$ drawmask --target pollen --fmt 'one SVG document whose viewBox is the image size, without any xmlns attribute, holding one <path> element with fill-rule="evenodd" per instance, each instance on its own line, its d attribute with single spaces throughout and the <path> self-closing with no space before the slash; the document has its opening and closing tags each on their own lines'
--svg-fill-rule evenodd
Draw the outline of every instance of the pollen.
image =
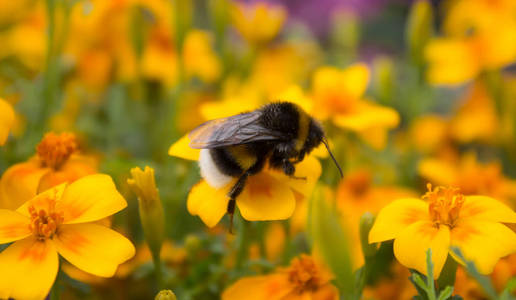
<svg viewBox="0 0 516 300">
<path fill-rule="evenodd" d="M 429 202 L 429 213 L 432 220 L 436 226 L 445 225 L 453 228 L 456 224 L 456 222 L 459 217 L 460 210 L 464 202 L 464 197 L 460 192 L 460 188 L 446 187 L 437 187 L 433 189 L 431 184 L 427 184 L 428 192 L 422 197 Z"/>
<path fill-rule="evenodd" d="M 37 152 L 38 156 L 42 162 L 45 167 L 50 167 L 54 169 L 59 169 L 77 149 L 77 144 L 75 135 L 70 133 L 66 133 L 56 134 L 51 132 L 45 135 L 43 139 L 37 147 Z"/>
<path fill-rule="evenodd" d="M 318 288 L 326 283 L 323 277 L 323 275 L 320 269 L 311 257 L 304 255 L 294 260 L 289 268 L 287 269 L 289 282 L 293 285 L 296 292 L 300 294 L 304 292 L 317 290 Z"/>
<path fill-rule="evenodd" d="M 54 238 L 53 237 L 62 223 L 64 219 L 64 214 L 61 212 L 55 212 L 55 199 L 48 199 L 48 205 L 47 209 L 37 208 L 33 204 L 28 208 L 31 220 L 29 228 L 36 237 L 37 239 L 42 240 Z"/>
</svg>

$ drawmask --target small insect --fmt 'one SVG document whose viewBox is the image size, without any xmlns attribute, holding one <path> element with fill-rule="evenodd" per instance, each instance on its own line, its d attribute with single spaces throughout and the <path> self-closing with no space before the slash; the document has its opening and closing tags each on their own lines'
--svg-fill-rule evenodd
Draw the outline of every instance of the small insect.
<svg viewBox="0 0 516 300">
<path fill-rule="evenodd" d="M 230 217 L 230 233 L 233 225 L 233 217 L 236 199 L 243 190 L 248 177 L 258 173 L 267 165 L 271 168 L 281 170 L 288 176 L 295 179 L 307 179 L 303 177 L 295 177 L 295 165 L 303 160 L 305 156 L 321 143 L 324 144 L 342 176 L 342 170 L 331 152 L 320 124 L 297 105 L 289 102 L 278 102 L 266 105 L 256 110 L 224 118 L 207 121 L 191 131 L 189 135 L 191 148 L 201 149 L 199 161 L 201 175 L 210 186 L 217 188 L 223 187 L 234 178 L 239 178 L 228 193 L 229 200 L 227 210 Z"/>
</svg>

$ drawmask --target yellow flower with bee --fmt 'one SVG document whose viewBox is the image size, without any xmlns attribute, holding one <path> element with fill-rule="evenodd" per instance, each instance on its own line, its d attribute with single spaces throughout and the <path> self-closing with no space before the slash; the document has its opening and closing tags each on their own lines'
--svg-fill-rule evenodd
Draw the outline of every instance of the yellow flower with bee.
<svg viewBox="0 0 516 300">
<path fill-rule="evenodd" d="M 199 215 L 208 226 L 214 226 L 227 211 L 231 217 L 237 204 L 243 217 L 248 220 L 271 220 L 286 219 L 292 215 L 295 205 L 294 189 L 304 195 L 307 187 L 312 187 L 320 172 L 320 164 L 313 158 L 304 158 L 316 147 L 322 143 L 328 147 L 322 127 L 299 106 L 288 101 L 269 104 L 257 110 L 225 118 L 208 121 L 192 131 L 187 138 L 180 140 L 183 146 L 190 139 L 189 147 L 200 149 L 199 164 L 203 181 L 192 189 L 187 203 L 190 213 Z M 171 147 L 169 154 L 174 155 L 182 150 L 181 144 L 176 144 Z M 302 166 L 312 164 L 309 170 Z M 266 166 L 271 169 L 262 172 Z M 188 158 L 196 157 L 188 155 Z"/>
</svg>

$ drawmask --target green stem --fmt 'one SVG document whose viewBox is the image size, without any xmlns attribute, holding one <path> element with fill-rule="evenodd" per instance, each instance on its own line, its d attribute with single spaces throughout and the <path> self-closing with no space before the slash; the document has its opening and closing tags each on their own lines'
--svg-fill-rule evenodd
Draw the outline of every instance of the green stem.
<svg viewBox="0 0 516 300">
<path fill-rule="evenodd" d="M 440 291 L 444 290 L 447 286 L 449 286 L 453 287 L 455 282 L 456 273 L 458 265 L 458 263 L 450 256 L 452 255 L 448 255 L 448 257 L 446 261 L 440 276 L 437 281 L 438 289 Z"/>
<path fill-rule="evenodd" d="M 248 250 L 250 242 L 249 236 L 250 234 L 250 222 L 244 221 L 246 220 L 241 219 L 242 221 L 239 225 L 238 237 L 236 241 L 237 244 L 236 263 L 235 265 L 237 269 L 241 269 L 248 256 Z"/>
<path fill-rule="evenodd" d="M 154 266 L 155 278 L 158 288 L 158 290 L 160 290 L 164 288 L 164 285 L 162 273 L 162 269 L 161 260 L 158 253 L 157 255 L 153 254 L 152 257 Z"/>
</svg>

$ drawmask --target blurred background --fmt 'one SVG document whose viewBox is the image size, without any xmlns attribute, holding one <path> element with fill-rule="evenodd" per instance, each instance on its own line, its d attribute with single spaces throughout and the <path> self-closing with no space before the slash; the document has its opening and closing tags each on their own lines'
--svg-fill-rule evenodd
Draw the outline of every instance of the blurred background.
<svg viewBox="0 0 516 300">
<path fill-rule="evenodd" d="M 236 215 L 236 235 L 227 234 L 227 219 L 210 229 L 197 217 L 189 214 L 185 203 L 190 189 L 200 178 L 196 163 L 168 155 L 169 146 L 204 121 L 254 109 L 277 99 L 305 103 L 309 113 L 322 120 L 337 158 L 346 173 L 341 180 L 328 157 L 321 157 L 322 171 L 318 185 L 333 204 L 340 223 L 346 230 L 354 269 L 363 265 L 358 226 L 360 216 L 368 210 L 374 214 L 396 197 L 423 195 L 427 183 L 458 186 L 466 194 L 486 194 L 515 207 L 516 191 L 516 3 L 512 0 L 464 0 L 430 1 L 387 0 L 249 1 L 211 0 L 0 0 L 0 97 L 12 105 L 17 115 L 8 142 L 0 150 L 0 172 L 35 155 L 36 146 L 47 131 L 75 133 L 82 153 L 95 160 L 100 172 L 111 174 L 130 206 L 112 219 L 112 227 L 128 236 L 138 248 L 136 257 L 121 267 L 114 278 L 102 279 L 63 266 L 59 279 L 62 299 L 150 299 L 163 287 L 172 289 L 180 299 L 216 299 L 234 281 L 245 276 L 268 273 L 280 266 L 286 266 L 296 255 L 312 252 L 307 220 L 305 198 L 289 221 L 249 222 Z M 153 166 L 165 214 L 166 241 L 162 250 L 163 286 L 158 286 L 149 250 L 145 246 L 138 213 L 138 202 L 126 183 L 131 167 Z M 392 243 L 382 247 L 374 275 L 368 279 L 363 299 L 409 299 L 417 293 L 408 280 L 409 273 L 393 260 Z M 477 284 L 459 270 L 455 290 L 465 299 L 485 299 Z M 500 262 L 492 276 L 494 286 L 501 290 L 516 271 L 511 257 Z"/>
</svg>

